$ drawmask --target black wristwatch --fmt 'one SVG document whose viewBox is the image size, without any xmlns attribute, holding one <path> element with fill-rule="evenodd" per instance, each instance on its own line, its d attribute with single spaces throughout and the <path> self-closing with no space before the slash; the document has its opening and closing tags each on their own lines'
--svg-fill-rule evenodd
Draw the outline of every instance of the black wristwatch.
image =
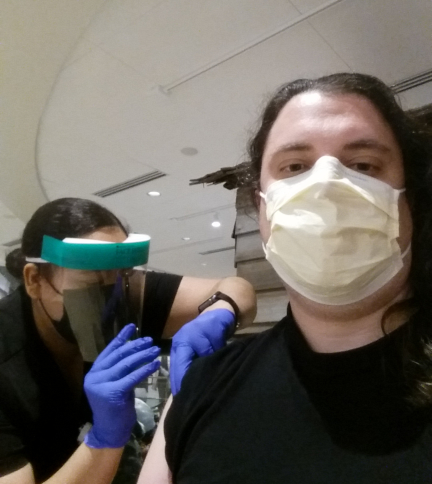
<svg viewBox="0 0 432 484">
<path fill-rule="evenodd" d="M 229 296 L 219 291 L 218 291 L 198 306 L 198 310 L 199 314 L 207 308 L 214 304 L 219 300 L 222 300 L 230 304 L 234 311 L 235 317 L 235 324 L 234 331 L 238 329 L 240 325 L 239 320 L 240 311 L 238 306 L 234 300 Z"/>
</svg>

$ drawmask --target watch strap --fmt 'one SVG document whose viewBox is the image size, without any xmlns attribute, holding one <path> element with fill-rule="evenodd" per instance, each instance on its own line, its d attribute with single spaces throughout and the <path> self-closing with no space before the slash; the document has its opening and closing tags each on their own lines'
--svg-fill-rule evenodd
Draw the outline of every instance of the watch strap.
<svg viewBox="0 0 432 484">
<path fill-rule="evenodd" d="M 235 319 L 235 325 L 234 332 L 239 326 L 239 320 L 240 312 L 239 308 L 237 304 L 231 297 L 220 291 L 218 291 L 206 300 L 200 305 L 199 304 L 198 311 L 200 315 L 204 310 L 217 302 L 217 301 L 222 300 L 230 304 L 234 311 Z"/>
</svg>

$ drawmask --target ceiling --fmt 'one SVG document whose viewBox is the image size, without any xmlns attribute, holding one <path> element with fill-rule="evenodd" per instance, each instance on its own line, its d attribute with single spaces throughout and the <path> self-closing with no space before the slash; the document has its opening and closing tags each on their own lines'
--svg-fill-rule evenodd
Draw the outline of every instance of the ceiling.
<svg viewBox="0 0 432 484">
<path fill-rule="evenodd" d="M 104 204 L 129 223 L 131 230 L 152 235 L 150 264 L 153 268 L 197 276 L 219 277 L 234 274 L 232 232 L 235 216 L 235 194 L 220 187 L 189 186 L 188 181 L 225 166 L 230 166 L 245 160 L 245 146 L 265 97 L 282 83 L 300 77 L 321 75 L 339 71 L 359 71 L 375 75 L 392 84 L 432 68 L 432 2 L 428 0 L 260 0 L 110 0 L 89 6 L 77 23 L 74 37 L 68 28 L 69 53 L 57 56 L 57 72 L 44 85 L 44 102 L 32 137 L 36 175 L 40 182 L 42 197 L 52 199 L 64 196 L 89 197 Z M 0 208 L 1 231 L 0 244 L 18 238 L 25 219 L 14 204 L 0 197 L 5 209 Z M 94 196 L 95 192 L 156 170 L 163 172 L 166 176 L 105 198 Z M 404 93 L 401 97 L 406 108 L 432 102 L 431 83 Z M 216 215 L 222 226 L 215 229 L 210 225 Z M 183 154 L 184 148 L 196 148 L 196 155 Z M 152 198 L 146 194 L 155 189 L 162 195 Z M 44 57 L 42 49 L 37 60 L 43 65 Z M 56 41 L 61 47 L 61 35 L 57 33 Z"/>
</svg>

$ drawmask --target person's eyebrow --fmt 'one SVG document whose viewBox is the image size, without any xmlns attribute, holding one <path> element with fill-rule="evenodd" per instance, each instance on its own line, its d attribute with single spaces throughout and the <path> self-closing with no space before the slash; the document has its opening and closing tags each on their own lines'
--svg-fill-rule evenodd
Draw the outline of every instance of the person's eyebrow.
<svg viewBox="0 0 432 484">
<path fill-rule="evenodd" d="M 343 148 L 345 150 L 373 149 L 379 151 L 383 153 L 387 153 L 391 151 L 390 147 L 387 146 L 374 139 L 361 139 L 345 144 Z"/>
<path fill-rule="evenodd" d="M 276 155 L 283 153 L 287 153 L 297 151 L 309 151 L 313 149 L 313 147 L 311 144 L 299 142 L 294 142 L 292 143 L 288 143 L 279 147 L 273 152 L 271 156 L 273 157 Z"/>
</svg>

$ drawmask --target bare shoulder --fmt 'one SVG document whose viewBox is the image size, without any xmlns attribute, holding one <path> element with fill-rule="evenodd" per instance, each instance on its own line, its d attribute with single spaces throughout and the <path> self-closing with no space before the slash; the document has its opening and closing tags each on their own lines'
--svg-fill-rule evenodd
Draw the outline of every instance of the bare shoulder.
<svg viewBox="0 0 432 484">
<path fill-rule="evenodd" d="M 137 484 L 172 484 L 172 479 L 171 474 L 165 456 L 165 447 L 164 424 L 165 418 L 172 402 L 172 395 L 168 401 L 165 407 L 151 446 L 147 455 Z"/>
<path fill-rule="evenodd" d="M 35 484 L 35 481 L 33 471 L 31 464 L 28 464 L 16 471 L 15 471 L 0 478 L 0 484 Z"/>
</svg>

